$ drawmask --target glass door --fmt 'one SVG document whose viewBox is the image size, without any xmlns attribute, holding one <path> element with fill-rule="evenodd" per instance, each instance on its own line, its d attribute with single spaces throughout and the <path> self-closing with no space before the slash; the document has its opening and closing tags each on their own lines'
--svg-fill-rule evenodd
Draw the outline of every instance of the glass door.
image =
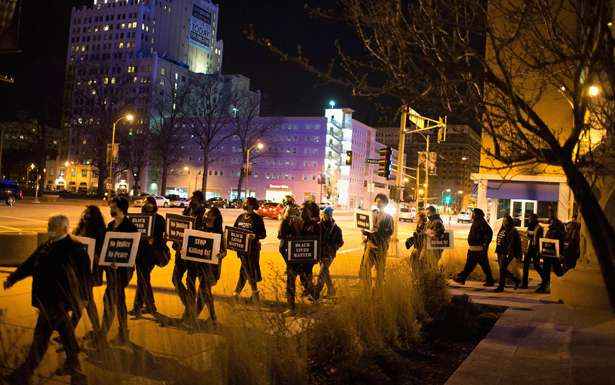
<svg viewBox="0 0 615 385">
<path fill-rule="evenodd" d="M 517 227 L 524 227 L 529 215 L 537 212 L 537 201 L 531 200 L 511 200 L 510 213 Z"/>
</svg>

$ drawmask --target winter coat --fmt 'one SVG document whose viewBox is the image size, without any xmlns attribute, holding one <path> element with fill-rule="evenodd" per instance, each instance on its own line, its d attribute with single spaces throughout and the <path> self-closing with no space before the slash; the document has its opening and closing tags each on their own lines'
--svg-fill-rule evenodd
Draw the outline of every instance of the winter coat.
<svg viewBox="0 0 615 385">
<path fill-rule="evenodd" d="M 470 247 L 470 251 L 483 251 L 487 251 L 490 243 L 491 243 L 493 235 L 493 231 L 487 222 L 484 217 L 479 216 L 474 219 L 472 223 L 471 227 L 469 231 L 467 240 Z M 476 250 L 471 250 L 473 246 Z M 482 246 L 482 250 L 477 249 Z"/>
<path fill-rule="evenodd" d="M 321 226 L 322 239 L 321 258 L 335 258 L 338 249 L 342 247 L 344 243 L 343 238 L 342 231 L 340 227 L 336 224 L 334 220 L 320 222 Z"/>
<path fill-rule="evenodd" d="M 498 233 L 496 241 L 496 254 L 505 256 L 510 259 L 514 258 L 521 259 L 521 244 L 520 237 L 519 233 L 516 228 L 512 227 L 508 230 L 503 226 Z"/>
<path fill-rule="evenodd" d="M 375 229 L 374 232 L 367 234 L 367 238 L 370 243 L 375 246 L 377 252 L 385 252 L 388 250 L 389 244 L 390 239 L 393 233 L 393 220 L 391 216 L 383 212 L 380 212 L 375 215 L 374 225 L 373 228 Z"/>
</svg>

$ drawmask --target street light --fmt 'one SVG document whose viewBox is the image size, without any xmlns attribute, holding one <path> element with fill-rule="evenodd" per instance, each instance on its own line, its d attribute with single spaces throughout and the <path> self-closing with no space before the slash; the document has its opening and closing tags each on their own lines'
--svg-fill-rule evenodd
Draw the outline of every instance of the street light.
<svg viewBox="0 0 615 385">
<path fill-rule="evenodd" d="M 468 160 L 468 157 L 464 156 L 462 156 L 461 160 L 464 161 Z"/>
<path fill-rule="evenodd" d="M 336 104 L 337 103 L 333 100 L 330 100 L 329 103 L 330 108 L 333 108 L 331 109 L 335 108 Z"/>
<path fill-rule="evenodd" d="M 601 91 L 600 87 L 597 85 L 590 85 L 588 89 L 588 96 L 592 97 L 596 97 L 600 95 Z"/>
<path fill-rule="evenodd" d="M 116 126 L 121 120 L 125 120 L 129 123 L 131 123 L 135 120 L 135 116 L 131 113 L 127 113 L 120 117 L 113 123 L 112 128 L 112 137 L 110 149 L 109 160 L 109 184 L 111 189 L 113 189 L 113 163 L 115 150 L 114 152 L 115 145 L 115 138 Z"/>
<path fill-rule="evenodd" d="M 249 176 L 250 159 L 250 155 L 251 151 L 255 149 L 255 148 L 260 151 L 260 150 L 264 149 L 264 145 L 262 142 L 258 142 L 253 145 L 247 149 L 246 154 L 246 164 L 245 162 L 244 168 L 245 176 Z M 238 199 L 241 199 L 241 193 L 239 190 L 237 193 L 238 195 Z M 247 197 L 247 183 L 246 181 L 246 199 Z"/>
</svg>

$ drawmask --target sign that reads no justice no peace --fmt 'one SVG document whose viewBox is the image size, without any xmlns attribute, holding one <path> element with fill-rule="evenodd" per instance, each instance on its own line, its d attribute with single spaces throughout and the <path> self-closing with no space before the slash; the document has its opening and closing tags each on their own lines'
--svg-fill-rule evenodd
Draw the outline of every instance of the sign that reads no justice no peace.
<svg viewBox="0 0 615 385">
<path fill-rule="evenodd" d="M 173 214 L 167 214 L 166 217 L 167 229 L 166 229 L 169 240 L 180 243 L 183 241 L 184 231 L 190 229 L 194 228 L 195 218 L 188 216 Z"/>
<path fill-rule="evenodd" d="M 137 232 L 132 233 L 118 232 L 107 232 L 105 236 L 100 258 L 99 265 L 104 266 L 114 265 L 118 267 L 134 267 L 136 257 L 138 250 L 141 233 Z"/>
</svg>

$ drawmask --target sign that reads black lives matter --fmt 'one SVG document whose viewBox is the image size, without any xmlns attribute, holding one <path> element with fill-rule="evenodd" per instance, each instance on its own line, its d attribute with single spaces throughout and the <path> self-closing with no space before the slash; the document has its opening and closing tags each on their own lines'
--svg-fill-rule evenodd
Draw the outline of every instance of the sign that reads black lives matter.
<svg viewBox="0 0 615 385">
<path fill-rule="evenodd" d="M 227 249 L 236 251 L 237 252 L 250 253 L 251 241 L 255 237 L 254 233 L 240 228 L 227 226 L 226 229 L 226 245 Z"/>
<path fill-rule="evenodd" d="M 195 218 L 193 217 L 174 214 L 166 214 L 166 218 L 167 228 L 166 230 L 168 239 L 172 241 L 180 243 L 183 241 L 184 231 L 194 228 Z"/>
<path fill-rule="evenodd" d="M 289 241 L 288 250 L 288 258 L 289 262 L 316 262 L 318 258 L 319 242 L 318 238 L 302 238 L 298 239 L 293 239 Z"/>
<path fill-rule="evenodd" d="M 356 226 L 358 229 L 367 230 L 371 231 L 372 227 L 372 213 L 368 211 L 356 211 L 355 214 L 355 222 Z"/>
<path fill-rule="evenodd" d="M 427 237 L 427 249 L 432 250 L 437 250 L 450 249 L 454 248 L 454 232 L 450 231 L 446 231 L 439 236 Z"/>
<path fill-rule="evenodd" d="M 222 234 L 205 232 L 196 230 L 185 230 L 182 245 L 182 259 L 195 262 L 213 264 L 219 264 L 219 257 Z"/>
<path fill-rule="evenodd" d="M 546 258 L 559 258 L 560 252 L 560 245 L 558 239 L 540 238 L 539 241 L 539 250 L 541 257 Z"/>
<path fill-rule="evenodd" d="M 138 250 L 141 233 L 137 232 L 132 233 L 118 232 L 107 232 L 105 236 L 100 258 L 99 265 L 103 266 L 132 267 L 134 266 L 136 257 Z"/>
<path fill-rule="evenodd" d="M 128 213 L 127 217 L 128 217 L 131 222 L 136 226 L 140 233 L 146 236 L 152 236 L 153 219 L 152 215 L 132 213 Z"/>
</svg>

